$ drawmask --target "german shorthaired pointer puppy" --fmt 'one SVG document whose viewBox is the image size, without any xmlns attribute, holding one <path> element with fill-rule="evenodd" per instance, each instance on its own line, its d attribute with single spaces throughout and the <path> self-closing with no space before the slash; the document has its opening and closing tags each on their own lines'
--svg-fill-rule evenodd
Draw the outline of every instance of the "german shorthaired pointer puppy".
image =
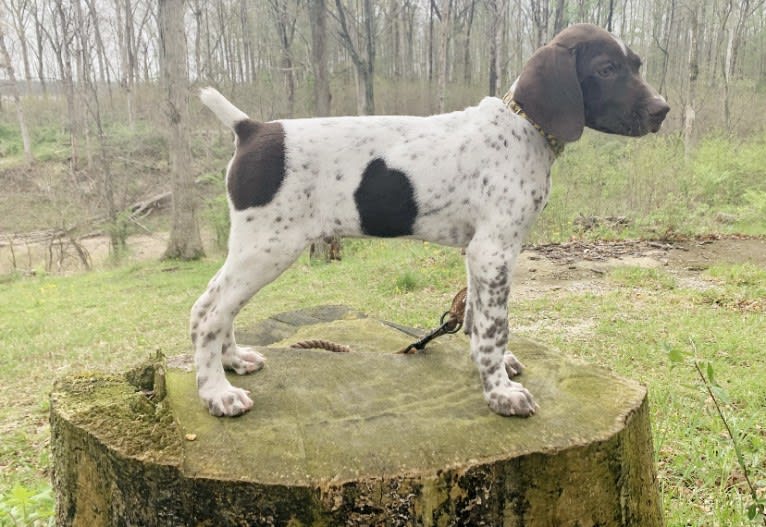
<svg viewBox="0 0 766 527">
<path fill-rule="evenodd" d="M 636 136 L 658 131 L 670 107 L 639 75 L 641 60 L 620 39 L 595 26 L 583 24 L 567 28 L 532 56 L 504 101 L 487 96 L 479 105 L 451 113 L 427 117 L 375 116 L 302 119 L 260 122 L 251 119 L 211 87 L 201 90 L 201 99 L 236 136 L 236 151 L 227 168 L 227 187 L 231 220 L 228 257 L 191 310 L 191 327 L 199 395 L 213 416 L 237 416 L 253 406 L 247 391 L 230 385 L 223 370 L 246 374 L 262 368 L 265 359 L 254 350 L 236 344 L 232 327 L 235 316 L 255 293 L 279 276 L 312 241 L 331 236 L 408 237 L 465 249 L 468 280 L 466 332 L 470 334 L 471 355 L 480 373 L 485 399 L 492 410 L 502 415 L 530 416 L 538 408 L 530 392 L 510 377 L 520 372 L 522 366 L 506 349 L 508 337 L 508 304 L 512 270 L 526 234 L 549 197 L 551 166 L 564 144 L 579 139 L 585 126 L 608 133 Z"/>
</svg>

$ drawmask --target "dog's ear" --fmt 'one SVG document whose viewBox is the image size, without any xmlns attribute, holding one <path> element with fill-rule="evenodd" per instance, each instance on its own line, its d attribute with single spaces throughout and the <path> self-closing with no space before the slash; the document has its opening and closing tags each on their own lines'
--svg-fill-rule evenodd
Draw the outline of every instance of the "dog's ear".
<svg viewBox="0 0 766 527">
<path fill-rule="evenodd" d="M 537 50 L 525 65 L 519 78 L 513 94 L 514 99 L 531 119 L 541 126 L 545 132 L 549 133 L 564 142 L 573 142 L 580 138 L 585 125 L 584 105 L 582 92 L 578 78 L 576 60 L 576 49 L 555 43 L 551 43 Z"/>
</svg>

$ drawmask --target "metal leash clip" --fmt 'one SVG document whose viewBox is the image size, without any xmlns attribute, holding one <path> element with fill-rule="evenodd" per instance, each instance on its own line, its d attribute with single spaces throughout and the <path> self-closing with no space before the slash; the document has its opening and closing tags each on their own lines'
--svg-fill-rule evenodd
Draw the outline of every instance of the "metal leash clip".
<svg viewBox="0 0 766 527">
<path fill-rule="evenodd" d="M 407 354 L 412 354 L 423 350 L 430 341 L 443 335 L 457 333 L 462 327 L 464 319 L 467 288 L 463 288 L 454 297 L 450 310 L 444 312 L 440 319 L 440 325 L 415 342 L 396 353 Z"/>
</svg>

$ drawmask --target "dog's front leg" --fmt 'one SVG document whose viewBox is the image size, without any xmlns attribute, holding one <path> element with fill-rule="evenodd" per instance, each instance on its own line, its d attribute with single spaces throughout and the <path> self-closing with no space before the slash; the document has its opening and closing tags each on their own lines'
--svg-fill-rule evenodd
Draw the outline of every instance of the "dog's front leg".
<svg viewBox="0 0 766 527">
<path fill-rule="evenodd" d="M 506 359 L 506 348 L 508 340 L 508 302 L 513 264 L 518 253 L 518 248 L 507 248 L 492 240 L 476 238 L 472 241 L 466 252 L 469 285 L 468 308 L 471 315 L 470 329 L 471 345 L 471 355 L 478 368 L 483 385 L 484 397 L 492 410 L 502 415 L 528 416 L 534 414 L 537 408 L 532 396 L 521 384 L 510 380 Z"/>
</svg>

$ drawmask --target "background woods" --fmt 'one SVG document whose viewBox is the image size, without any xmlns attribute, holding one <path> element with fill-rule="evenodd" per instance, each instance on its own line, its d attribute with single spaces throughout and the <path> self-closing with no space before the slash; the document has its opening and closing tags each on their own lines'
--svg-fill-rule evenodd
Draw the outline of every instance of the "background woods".
<svg viewBox="0 0 766 527">
<path fill-rule="evenodd" d="M 184 50 L 190 83 L 212 83 L 233 96 L 243 98 L 265 118 L 312 115 L 331 98 L 330 113 L 418 113 L 460 107 L 481 95 L 506 90 L 529 54 L 568 24 L 585 21 L 600 24 L 620 36 L 645 58 L 646 74 L 674 101 L 699 111 L 711 97 L 724 104 L 704 116 L 704 125 L 735 127 L 744 123 L 731 98 L 763 89 L 766 77 L 766 11 L 763 0 L 589 0 L 266 0 L 257 2 L 241 0 L 184 1 L 171 13 L 185 28 Z M 62 98 L 66 105 L 66 127 L 72 134 L 73 163 L 79 163 L 81 137 L 93 125 L 82 110 L 91 83 L 106 97 L 105 118 L 133 123 L 150 115 L 160 91 L 162 37 L 159 2 L 143 0 L 1 0 L 3 27 L 9 56 L 2 55 L 4 95 Z M 314 90 L 323 90 L 336 96 L 313 97 Z M 391 95 L 398 90 L 412 90 L 406 97 Z"/>
<path fill-rule="evenodd" d="M 674 107 L 665 127 L 665 137 L 675 138 L 684 153 L 687 161 L 701 138 L 717 134 L 741 139 L 762 133 L 766 94 L 766 6 L 764 0 L 267 0 L 162 1 L 138 0 L 0 0 L 0 173 L 5 189 L 0 195 L 0 206 L 9 208 L 0 217 L 1 247 L 29 241 L 18 233 L 45 231 L 48 241 L 59 243 L 58 259 L 70 257 L 87 264 L 87 254 L 72 245 L 97 231 L 109 234 L 112 253 L 119 253 L 129 233 L 158 231 L 146 214 L 169 203 L 167 192 L 173 190 L 174 215 L 167 255 L 193 257 L 203 254 L 196 225 L 211 226 L 220 242 L 226 236 L 221 170 L 231 150 L 229 135 L 193 98 L 194 87 L 213 84 L 253 116 L 264 120 L 300 116 L 388 113 L 427 114 L 473 105 L 484 95 L 503 96 L 532 52 L 565 26 L 584 21 L 606 26 L 644 57 L 644 73 Z M 545 219 L 571 226 L 573 211 L 556 208 L 568 217 Z M 49 246 L 46 267 L 53 267 L 54 251 Z M 596 214 L 607 210 L 578 210 L 573 214 Z M 653 213 L 651 206 L 636 213 Z M 567 170 L 565 161 L 556 170 Z"/>
</svg>

